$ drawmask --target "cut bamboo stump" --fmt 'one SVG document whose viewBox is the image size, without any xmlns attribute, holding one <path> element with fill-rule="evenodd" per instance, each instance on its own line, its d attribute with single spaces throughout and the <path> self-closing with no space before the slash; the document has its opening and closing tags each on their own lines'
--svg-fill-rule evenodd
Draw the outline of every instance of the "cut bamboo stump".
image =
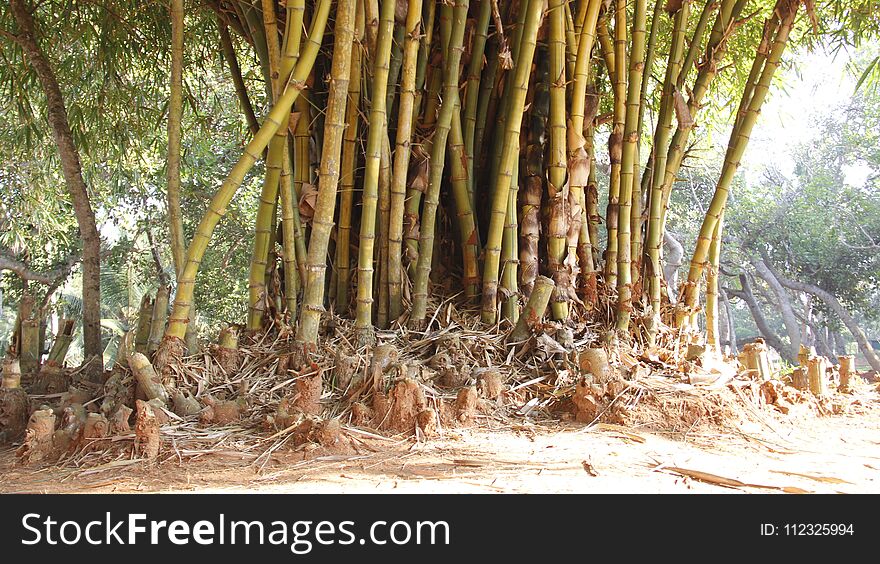
<svg viewBox="0 0 880 564">
<path fill-rule="evenodd" d="M 34 412 L 29 419 L 23 443 L 15 453 L 24 463 L 38 462 L 48 457 L 53 452 L 56 417 L 51 409 L 42 409 Z"/>
<path fill-rule="evenodd" d="M 136 455 L 149 460 L 155 460 L 158 456 L 161 440 L 160 435 L 159 423 L 151 405 L 138 399 L 136 402 L 136 414 L 135 437 L 134 447 Z"/>
<path fill-rule="evenodd" d="M 20 372 L 18 360 L 13 359 L 6 359 L 3 364 L 2 386 L 0 386 L 0 444 L 13 441 L 19 440 L 27 427 L 29 407 L 27 394 L 20 387 Z"/>
<path fill-rule="evenodd" d="M 839 364 L 839 385 L 838 390 L 842 392 L 848 392 L 851 388 L 851 379 L 855 372 L 855 359 L 853 355 L 838 356 Z"/>
<path fill-rule="evenodd" d="M 826 376 L 827 360 L 823 357 L 816 356 L 808 359 L 807 366 L 807 374 L 809 382 L 809 388 L 811 393 L 816 396 L 820 397 L 827 394 L 827 380 Z"/>
<path fill-rule="evenodd" d="M 6 359 L 3 361 L 2 374 L 2 388 L 8 389 L 20 388 L 21 376 L 20 362 L 16 359 Z"/>
<path fill-rule="evenodd" d="M 592 382 L 601 384 L 613 378 L 613 371 L 610 364 L 607 352 L 602 348 L 587 348 L 579 353 L 578 361 L 581 372 L 592 374 L 593 378 Z"/>
<path fill-rule="evenodd" d="M 756 339 L 755 342 L 744 345 L 741 360 L 746 369 L 754 371 L 760 377 L 761 381 L 767 381 L 773 377 L 773 373 L 770 366 L 767 347 L 763 339 Z"/>
<path fill-rule="evenodd" d="M 66 356 L 73 338 L 75 322 L 73 319 L 61 319 L 59 323 L 59 328 L 46 362 L 47 365 L 52 364 L 59 367 L 63 366 Z"/>
<path fill-rule="evenodd" d="M 228 326 L 221 329 L 218 338 L 218 344 L 213 348 L 214 356 L 218 363 L 228 377 L 237 372 L 241 362 L 240 352 L 238 346 L 238 329 L 234 326 Z"/>
<path fill-rule="evenodd" d="M 153 305 L 147 349 L 150 355 L 157 351 L 162 340 L 168 315 L 169 298 L 170 290 L 168 286 L 162 284 L 157 291 L 155 301 Z"/>
<path fill-rule="evenodd" d="M 802 366 L 802 367 L 795 368 L 791 375 L 793 388 L 794 387 L 799 390 L 805 391 L 809 389 L 809 381 L 806 368 Z"/>
<path fill-rule="evenodd" d="M 508 342 L 520 342 L 526 340 L 534 331 L 540 323 L 546 311 L 551 296 L 556 285 L 553 280 L 544 276 L 538 276 L 531 294 L 525 308 L 522 313 L 515 327 L 508 337 Z"/>
<path fill-rule="evenodd" d="M 135 342 L 135 351 L 143 354 L 147 354 L 151 327 L 151 322 L 153 307 L 153 300 L 149 294 L 145 294 L 142 299 L 140 307 Z"/>
<path fill-rule="evenodd" d="M 799 350 L 798 356 L 799 366 L 806 368 L 808 362 L 810 358 L 817 356 L 815 348 L 811 346 L 809 347 L 805 345 L 801 344 Z"/>
<path fill-rule="evenodd" d="M 28 375 L 34 374 L 40 369 L 40 356 L 39 343 L 40 323 L 38 319 L 23 319 L 21 323 L 21 336 L 19 356 L 21 373 Z"/>
</svg>

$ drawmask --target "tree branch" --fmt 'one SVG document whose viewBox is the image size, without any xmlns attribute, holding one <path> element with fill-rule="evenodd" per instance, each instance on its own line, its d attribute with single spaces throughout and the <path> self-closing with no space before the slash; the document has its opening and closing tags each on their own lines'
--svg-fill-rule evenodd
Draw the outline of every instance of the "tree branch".
<svg viewBox="0 0 880 564">
<path fill-rule="evenodd" d="M 0 271 L 7 270 L 15 273 L 23 280 L 32 281 L 47 284 L 53 284 L 59 279 L 66 279 L 66 278 L 78 260 L 78 254 L 72 255 L 66 259 L 62 265 L 57 267 L 52 270 L 43 272 L 31 269 L 26 263 L 7 250 L 0 249 Z"/>
</svg>

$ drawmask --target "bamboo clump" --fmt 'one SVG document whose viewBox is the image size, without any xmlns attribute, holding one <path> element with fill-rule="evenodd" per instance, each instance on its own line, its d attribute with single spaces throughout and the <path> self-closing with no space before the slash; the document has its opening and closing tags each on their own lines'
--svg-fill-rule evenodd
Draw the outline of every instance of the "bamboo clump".
<svg viewBox="0 0 880 564">
<path fill-rule="evenodd" d="M 434 300 L 452 296 L 479 307 L 481 321 L 486 328 L 517 326 L 523 304 L 531 317 L 539 310 L 528 305 L 540 276 L 554 281 L 548 316 L 562 324 L 593 320 L 615 328 L 613 339 L 656 341 L 664 324 L 693 334 L 704 315 L 708 346 L 718 348 L 718 275 L 723 237 L 721 223 L 731 183 L 788 42 L 801 0 L 778 0 L 754 49 L 754 61 L 741 95 L 724 165 L 675 309 L 664 304 L 662 253 L 668 201 L 714 79 L 730 62 L 727 51 L 730 40 L 747 41 L 746 0 L 684 1 L 523 0 L 509 3 L 490 0 L 313 0 L 223 0 L 218 3 L 223 51 L 247 118 L 248 95 L 228 34 L 242 34 L 257 55 L 272 105 L 264 120 L 248 118 L 253 137 L 210 203 L 181 259 L 170 317 L 162 318 L 167 289 L 143 304 L 134 349 L 149 353 L 160 348 L 155 367 L 162 373 L 167 359 L 176 358 L 190 318 L 197 269 L 216 225 L 256 161 L 266 163 L 252 246 L 246 327 L 251 333 L 286 324 L 305 354 L 315 350 L 328 309 L 356 320 L 358 346 L 373 346 L 377 329 L 429 330 Z M 610 171 L 607 202 L 600 202 L 595 145 L 600 134 L 607 134 Z M 746 361 L 766 379 L 772 370 L 759 355 Z"/>
</svg>

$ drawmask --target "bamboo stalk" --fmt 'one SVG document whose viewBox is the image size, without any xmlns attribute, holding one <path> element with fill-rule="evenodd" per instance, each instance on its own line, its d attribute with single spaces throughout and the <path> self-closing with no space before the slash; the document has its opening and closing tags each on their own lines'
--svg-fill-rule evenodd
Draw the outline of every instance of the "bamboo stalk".
<svg viewBox="0 0 880 564">
<path fill-rule="evenodd" d="M 289 158 L 288 135 L 288 127 L 280 127 L 271 143 L 282 143 L 281 157 L 281 173 L 279 183 L 282 226 L 282 261 L 284 266 L 285 306 L 288 313 L 288 324 L 294 327 L 297 313 L 297 296 L 300 284 L 300 276 L 296 250 L 297 235 L 301 230 L 298 203 L 293 192 L 291 162 Z M 286 3 L 286 25 L 281 48 L 280 74 L 276 90 L 280 90 L 281 84 L 287 81 L 299 57 L 305 6 L 305 0 L 291 0 Z"/>
<path fill-rule="evenodd" d="M 591 70 L 592 52 L 596 38 L 596 31 L 602 0 L 590 0 L 581 3 L 582 21 L 576 22 L 576 28 L 579 33 L 576 37 L 577 43 L 576 55 L 572 78 L 571 107 L 571 120 L 568 137 L 568 164 L 571 189 L 585 214 L 588 214 L 587 196 L 584 191 L 589 181 L 589 174 L 592 164 L 592 123 L 596 109 L 595 92 L 591 91 L 589 127 L 585 128 L 589 78 Z M 589 230 L 589 219 L 585 216 L 581 223 L 581 231 L 578 242 L 579 266 L 585 274 L 585 279 L 591 276 L 594 270 L 592 254 L 592 242 Z M 581 133 L 585 131 L 590 131 L 586 136 Z"/>
<path fill-rule="evenodd" d="M 461 119 L 463 132 L 463 142 L 468 165 L 467 174 L 469 184 L 468 191 L 473 194 L 475 146 L 478 107 L 480 99 L 480 90 L 482 75 L 485 59 L 485 49 L 487 41 L 489 25 L 492 14 L 492 0 L 480 0 L 479 11 L 476 18 L 473 37 L 470 47 L 470 59 L 468 65 L 468 74 L 463 105 L 463 115 Z"/>
<path fill-rule="evenodd" d="M 473 185 L 468 174 L 472 167 L 464 143 L 460 111 L 460 101 L 456 91 L 448 141 L 448 158 L 450 169 L 449 177 L 456 209 L 460 243 L 462 251 L 464 273 L 462 281 L 466 298 L 471 299 L 476 298 L 479 292 L 479 270 L 477 259 L 479 252 L 479 235 L 473 211 L 474 195 L 471 191 Z"/>
<path fill-rule="evenodd" d="M 386 129 L 382 136 L 382 145 L 379 174 L 378 224 L 379 248 L 378 272 L 379 278 L 378 291 L 374 293 L 378 296 L 376 322 L 377 327 L 384 329 L 388 327 L 389 289 L 388 266 L 388 239 L 390 215 L 391 163 L 391 152 L 387 124 Z"/>
<path fill-rule="evenodd" d="M 674 13 L 673 20 L 672 40 L 669 53 L 652 149 L 653 166 L 644 173 L 647 178 L 650 169 L 652 176 L 649 203 L 649 215 L 645 248 L 649 261 L 649 295 L 654 321 L 649 332 L 649 339 L 653 342 L 659 327 L 662 286 L 661 252 L 662 238 L 660 219 L 662 199 L 663 176 L 665 172 L 669 137 L 672 132 L 673 109 L 675 88 L 682 70 L 681 65 L 690 6 L 690 2 L 683 2 L 679 10 Z"/>
<path fill-rule="evenodd" d="M 310 156 L 311 130 L 311 104 L 309 100 L 308 92 L 304 92 L 294 101 L 294 111 L 290 116 L 295 116 L 296 122 L 294 133 L 293 152 L 293 200 L 298 204 L 306 192 L 312 190 L 313 182 L 313 169 Z M 298 205 L 294 218 L 296 254 L 301 281 L 305 279 L 305 266 L 307 253 L 306 227 L 301 221 Z"/>
<path fill-rule="evenodd" d="M 518 234 L 517 213 L 517 201 L 518 186 L 512 186 L 509 195 L 502 244 L 502 259 L 503 265 L 501 275 L 501 284 L 504 295 L 502 303 L 502 317 L 513 324 L 517 323 L 520 314 L 519 305 L 519 294 L 517 280 L 519 267 L 517 232 Z M 519 165 L 517 161 L 513 178 L 513 182 L 518 183 L 518 171 Z"/>
<path fill-rule="evenodd" d="M 359 238 L 359 251 L 357 277 L 357 294 L 356 325 L 359 343 L 370 344 L 374 340 L 372 323 L 373 285 L 377 211 L 379 192 L 383 137 L 387 138 L 386 94 L 393 33 L 395 4 L 396 0 L 382 0 L 379 24 L 375 50 L 373 54 L 373 65 L 370 109 L 365 156 L 365 168 L 363 184 L 361 222 Z"/>
<path fill-rule="evenodd" d="M 742 111 L 742 115 L 731 135 L 721 173 L 712 199 L 703 221 L 692 258 L 687 281 L 683 290 L 683 314 L 695 305 L 697 297 L 697 286 L 706 264 L 712 234 L 724 210 L 731 184 L 749 140 L 750 135 L 770 87 L 771 80 L 780 63 L 781 57 L 786 47 L 795 17 L 800 6 L 800 0 L 778 0 L 773 17 L 779 20 L 772 42 L 766 34 L 758 51 L 769 49 L 758 81 L 755 85 L 751 98 Z M 765 32 L 773 27 L 767 25 Z"/>
<path fill-rule="evenodd" d="M 249 304 L 247 326 L 248 330 L 256 330 L 262 326 L 268 299 L 266 284 L 266 274 L 269 267 L 269 256 L 274 257 L 272 239 L 275 232 L 275 219 L 283 160 L 287 158 L 285 147 L 287 136 L 286 127 L 279 127 L 270 142 L 266 160 L 266 171 L 255 224 L 255 235 L 249 275 Z M 282 81 L 286 81 L 287 77 L 283 75 L 276 17 L 273 0 L 262 0 L 263 25 L 265 36 L 265 44 L 271 81 L 269 86 L 273 100 L 277 100 L 280 95 Z"/>
<path fill-rule="evenodd" d="M 179 275 L 183 268 L 186 247 L 184 237 L 180 200 L 181 181 L 180 177 L 181 159 L 181 134 L 183 103 L 182 83 L 183 65 L 184 25 L 183 0 L 170 0 L 171 35 L 171 68 L 167 131 L 168 135 L 167 182 L 167 199 L 170 243 L 176 276 Z"/>
<path fill-rule="evenodd" d="M 445 50 L 445 62 L 443 76 L 443 100 L 437 120 L 431 151 L 429 184 L 425 195 L 421 218 L 420 234 L 418 247 L 419 251 L 414 281 L 412 310 L 409 325 L 420 330 L 424 324 L 427 311 L 428 281 L 433 257 L 436 216 L 444 167 L 447 141 L 458 96 L 458 83 L 459 71 L 468 5 L 468 0 L 456 0 L 452 6 L 448 46 Z M 441 7 L 441 21 L 444 9 L 448 12 L 449 6 L 445 5 Z"/>
<path fill-rule="evenodd" d="M 22 374 L 26 374 L 37 373 L 40 369 L 40 365 L 41 353 L 39 345 L 39 329 L 40 323 L 39 318 L 28 317 L 21 320 L 20 329 L 20 337 L 19 360 Z"/>
<path fill-rule="evenodd" d="M 251 135 L 256 135 L 260 127 L 248 94 L 247 89 L 242 77 L 241 71 L 227 26 L 223 21 L 218 21 L 220 41 L 226 61 L 230 68 L 230 74 L 233 82 L 234 88 L 250 131 Z"/>
<path fill-rule="evenodd" d="M 708 257 L 710 263 L 707 274 L 706 301 L 705 305 L 706 325 L 706 344 L 716 351 L 720 351 L 719 338 L 718 293 L 718 277 L 720 264 L 721 244 L 721 235 L 723 227 L 723 213 L 716 225 L 712 235 Z"/>
<path fill-rule="evenodd" d="M 149 354 L 154 353 L 159 347 L 168 317 L 168 310 L 170 290 L 169 286 L 161 284 L 157 291 L 153 306 L 150 327 L 150 332 L 147 349 Z"/>
<path fill-rule="evenodd" d="M 75 324 L 73 319 L 61 319 L 59 323 L 59 327 L 52 347 L 47 358 L 46 364 L 53 364 L 56 366 L 63 366 L 65 358 L 73 339 L 73 335 Z"/>
<path fill-rule="evenodd" d="M 135 343 L 135 351 L 144 354 L 148 353 L 148 346 L 151 329 L 151 322 L 153 306 L 153 300 L 149 293 L 145 293 L 143 297 L 140 305 Z"/>
<path fill-rule="evenodd" d="M 606 210 L 607 244 L 605 259 L 605 283 L 609 288 L 620 287 L 618 280 L 619 261 L 618 256 L 621 246 L 618 241 L 620 222 L 620 209 L 623 144 L 627 102 L 626 36 L 626 0 L 615 0 L 614 18 L 615 18 L 613 50 L 614 54 L 613 91 L 613 126 L 608 142 L 609 158 L 611 165 L 608 202 Z"/>
<path fill-rule="evenodd" d="M 344 133 L 342 159 L 342 169 L 340 179 L 340 199 L 339 222 L 337 229 L 336 260 L 337 277 L 336 304 L 337 311 L 342 314 L 348 314 L 350 307 L 349 293 L 351 286 L 351 260 L 350 256 L 352 221 L 354 203 L 355 181 L 359 150 L 358 144 L 360 119 L 362 49 L 361 43 L 364 38 L 364 0 L 357 0 L 355 42 L 352 47 L 351 75 L 349 85 L 346 121 L 348 125 Z"/>
<path fill-rule="evenodd" d="M 389 317 L 394 321 L 403 314 L 402 287 L 404 274 L 402 264 L 402 249 L 407 176 L 411 152 L 412 128 L 415 103 L 415 95 L 420 44 L 422 0 L 409 0 L 405 26 L 406 30 L 401 77 L 401 90 L 399 99 L 397 127 L 391 186 L 391 203 L 388 245 Z"/>
<path fill-rule="evenodd" d="M 683 161 L 685 150 L 704 96 L 717 73 L 720 63 L 727 51 L 727 45 L 735 30 L 737 19 L 747 0 L 723 0 L 708 41 L 703 60 L 699 64 L 699 71 L 686 105 L 688 111 L 683 123 L 679 124 L 670 142 L 661 189 L 662 199 L 660 210 L 660 221 L 661 237 L 665 227 L 666 210 L 674 181 Z M 679 75 L 679 84 L 675 87 L 679 91 L 683 90 L 683 84 L 693 48 L 693 41 Z M 704 26 L 704 16 L 713 9 L 707 5 L 698 23 L 697 32 Z"/>
<path fill-rule="evenodd" d="M 185 334 L 195 281 L 199 265 L 215 228 L 245 177 L 281 125 L 288 122 L 290 108 L 304 86 L 303 82 L 310 72 L 319 51 L 330 6 L 331 0 L 320 0 L 315 10 L 311 32 L 284 93 L 277 101 L 258 132 L 245 148 L 243 153 L 211 201 L 188 247 L 186 264 L 180 276 L 173 309 L 165 335 L 169 340 L 182 339 Z"/>
<path fill-rule="evenodd" d="M 324 133 L 317 199 L 308 250 L 302 310 L 296 339 L 309 352 L 316 346 L 320 320 L 324 307 L 324 286 L 328 245 L 333 224 L 337 188 L 340 172 L 339 167 L 351 65 L 351 45 L 354 39 L 355 15 L 355 0 L 338 0 L 334 33 L 334 45 L 330 84 L 324 126 Z"/>
<path fill-rule="evenodd" d="M 618 228 L 618 266 L 617 270 L 618 282 L 618 298 L 616 310 L 616 330 L 623 332 L 628 332 L 632 305 L 632 301 L 631 236 L 633 201 L 638 195 L 637 173 L 638 123 L 641 90 L 644 68 L 647 0 L 636 0 L 634 10 L 632 29 L 632 41 L 624 126 L 620 181 L 619 223 Z"/>
<path fill-rule="evenodd" d="M 536 43 L 537 34 L 543 15 L 543 0 L 528 0 L 514 71 L 510 85 L 511 92 L 504 98 L 509 101 L 503 138 L 497 177 L 494 182 L 490 220 L 485 253 L 481 318 L 484 323 L 494 324 L 497 316 L 497 291 L 503 228 L 507 214 L 507 209 L 517 155 L 522 116 Z"/>
<path fill-rule="evenodd" d="M 566 100 L 565 0 L 550 0 L 548 15 L 549 23 L 548 50 L 549 55 L 550 101 L 550 110 L 548 122 L 549 132 L 548 174 L 547 192 L 550 214 L 548 230 L 548 266 L 555 283 L 553 299 L 551 297 L 551 311 L 554 319 L 561 320 L 567 319 L 569 312 L 567 297 L 569 293 L 570 280 L 564 264 L 567 249 L 568 215 L 567 157 Z"/>
</svg>

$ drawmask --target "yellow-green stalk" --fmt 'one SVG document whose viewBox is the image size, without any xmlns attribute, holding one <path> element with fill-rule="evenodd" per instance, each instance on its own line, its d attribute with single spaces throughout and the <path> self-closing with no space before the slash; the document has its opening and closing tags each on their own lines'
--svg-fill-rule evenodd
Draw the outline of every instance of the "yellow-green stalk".
<svg viewBox="0 0 880 564">
<path fill-rule="evenodd" d="M 345 124 L 345 117 L 351 66 L 351 47 L 354 37 L 356 0 L 338 0 L 334 30 L 334 46 L 326 111 L 318 190 L 308 251 L 302 310 L 296 339 L 307 350 L 313 350 L 316 344 L 321 316 L 324 310 L 324 292 L 328 245 L 332 229 L 340 170 L 340 156 Z"/>
<path fill-rule="evenodd" d="M 283 94 L 276 102 L 260 129 L 244 150 L 242 155 L 209 204 L 208 209 L 199 224 L 187 250 L 186 264 L 178 280 L 178 285 L 173 308 L 165 335 L 167 341 L 181 340 L 185 333 L 192 299 L 195 280 L 199 265 L 216 226 L 246 175 L 260 157 L 279 127 L 287 124 L 291 106 L 303 88 L 303 82 L 310 72 L 319 51 L 330 7 L 331 0 L 320 0 L 315 10 L 309 37 Z M 180 347 L 176 344 L 168 344 L 172 350 Z"/>
<path fill-rule="evenodd" d="M 422 7 L 422 0 L 409 0 L 405 27 L 406 31 L 401 76 L 401 88 L 398 106 L 398 123 L 396 135 L 396 148 L 393 159 L 389 232 L 388 280 L 389 286 L 389 315 L 391 320 L 397 320 L 403 312 L 402 291 L 403 278 L 402 255 L 403 225 L 406 191 L 406 184 L 411 151 L 413 117 L 415 104 L 416 76 L 420 43 Z"/>
<path fill-rule="evenodd" d="M 424 326 L 427 309 L 428 284 L 433 255 L 436 217 L 436 211 L 439 204 L 440 189 L 443 173 L 447 141 L 458 90 L 458 79 L 465 25 L 468 8 L 468 0 L 455 0 L 452 10 L 452 23 L 449 43 L 446 53 L 444 74 L 443 100 L 437 120 L 432 146 L 428 189 L 425 195 L 421 219 L 419 243 L 419 252 L 413 291 L 413 302 L 410 325 L 418 329 Z"/>
<path fill-rule="evenodd" d="M 503 229 L 507 215 L 507 210 L 516 162 L 517 162 L 521 122 L 536 44 L 537 33 L 543 16 L 543 0 L 528 0 L 525 10 L 526 13 L 512 79 L 509 84 L 509 93 L 504 96 L 509 102 L 507 106 L 507 117 L 501 142 L 502 148 L 500 155 L 497 177 L 493 179 L 492 205 L 485 253 L 481 318 L 485 324 L 495 324 L 497 317 L 497 296 Z"/>
<path fill-rule="evenodd" d="M 382 0 L 379 24 L 377 32 L 376 47 L 373 53 L 373 68 L 370 95 L 370 107 L 365 158 L 365 168 L 363 185 L 357 280 L 357 294 L 356 325 L 359 339 L 364 343 L 370 343 L 373 339 L 372 312 L 374 263 L 377 214 L 383 135 L 387 140 L 386 92 L 394 22 L 395 0 Z"/>
</svg>

